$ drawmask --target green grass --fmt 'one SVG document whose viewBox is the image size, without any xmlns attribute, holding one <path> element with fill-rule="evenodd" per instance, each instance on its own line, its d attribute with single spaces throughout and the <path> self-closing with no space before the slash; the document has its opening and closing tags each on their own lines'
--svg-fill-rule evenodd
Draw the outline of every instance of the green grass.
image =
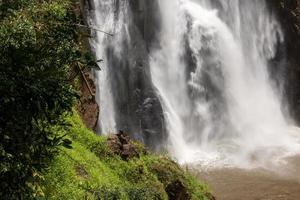
<svg viewBox="0 0 300 200">
<path fill-rule="evenodd" d="M 67 119 L 72 126 L 68 132 L 67 136 L 72 142 L 72 149 L 61 147 L 60 152 L 55 158 L 47 171 L 44 175 L 44 180 L 42 186 L 42 194 L 40 199 L 53 199 L 57 200 L 62 199 L 74 200 L 81 199 L 118 199 L 131 200 L 168 199 L 166 188 L 175 181 L 180 181 L 186 189 L 191 199 L 200 200 L 208 199 L 208 189 L 206 185 L 201 183 L 181 168 L 177 164 L 167 157 L 147 153 L 143 147 L 139 144 L 140 158 L 134 158 L 127 161 L 122 160 L 119 156 L 113 154 L 107 145 L 106 140 L 107 138 L 103 136 L 97 136 L 83 125 L 78 115 L 75 114 Z"/>
</svg>

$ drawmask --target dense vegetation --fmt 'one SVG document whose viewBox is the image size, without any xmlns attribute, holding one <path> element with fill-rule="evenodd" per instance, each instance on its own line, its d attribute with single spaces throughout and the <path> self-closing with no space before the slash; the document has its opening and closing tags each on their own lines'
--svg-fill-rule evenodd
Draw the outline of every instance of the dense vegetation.
<svg viewBox="0 0 300 200">
<path fill-rule="evenodd" d="M 103 199 L 107 200 L 114 199 L 144 200 L 155 199 L 193 199 L 198 200 L 210 198 L 206 185 L 201 184 L 194 178 L 182 169 L 174 162 L 165 156 L 154 155 L 147 152 L 141 145 L 137 144 L 138 150 L 140 156 L 127 160 L 123 160 L 119 155 L 114 155 L 108 145 L 106 137 L 101 136 L 97 136 L 87 129 L 82 123 L 78 115 L 68 116 L 68 118 L 71 128 L 68 132 L 68 137 L 72 142 L 72 149 L 62 147 L 59 154 L 51 164 L 48 172 L 44 176 L 44 181 L 41 186 L 39 195 L 43 196 L 47 199 Z M 172 192 L 177 196 L 172 198 Z"/>
<path fill-rule="evenodd" d="M 73 0 L 0 0 L 0 7 L 0 150 L 0 199 L 136 199 L 167 199 L 181 191 L 182 198 L 197 199 L 209 199 L 206 186 L 201 184 L 168 158 L 147 153 L 143 147 L 139 144 L 139 157 L 128 160 L 124 160 L 109 149 L 105 137 L 96 136 L 84 126 L 74 110 L 77 94 L 70 81 L 70 72 L 79 63 L 86 66 L 90 66 L 95 64 L 90 54 L 83 53 L 77 25 L 81 23 L 77 1 Z"/>
<path fill-rule="evenodd" d="M 69 82 L 69 72 L 74 63 L 82 60 L 77 41 L 76 24 L 78 20 L 73 11 L 73 3 L 69 0 L 1 0 L 0 5 L 0 92 L 0 161 L 0 199 L 18 199 L 31 198 L 31 191 L 35 188 L 34 183 L 38 177 L 37 174 L 46 167 L 48 162 L 56 151 L 55 147 L 61 144 L 61 137 L 52 128 L 59 125 L 63 128 L 65 114 L 71 110 L 76 94 Z"/>
</svg>

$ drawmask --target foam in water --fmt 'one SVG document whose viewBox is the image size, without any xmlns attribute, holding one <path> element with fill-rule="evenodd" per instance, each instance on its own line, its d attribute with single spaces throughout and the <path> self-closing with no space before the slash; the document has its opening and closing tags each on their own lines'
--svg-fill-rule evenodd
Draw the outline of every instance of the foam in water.
<svg viewBox="0 0 300 200">
<path fill-rule="evenodd" d="M 197 163 L 210 166 L 236 166 L 243 167 L 262 166 L 299 151 L 299 130 L 289 128 L 290 121 L 288 114 L 283 112 L 283 99 L 280 90 L 275 89 L 268 72 L 268 61 L 275 57 L 277 45 L 283 42 L 283 36 L 279 25 L 273 16 L 269 14 L 264 1 L 258 0 L 160 0 L 162 26 L 159 39 L 160 43 L 159 48 L 151 50 L 151 77 L 164 110 L 168 133 L 168 150 L 180 163 Z M 103 0 L 94 0 L 95 12 L 91 19 L 91 25 L 114 34 L 114 38 L 98 32 L 91 42 L 97 57 L 109 61 L 107 50 L 113 50 L 116 55 L 121 54 L 123 50 L 122 41 L 131 41 L 128 35 L 129 12 L 128 1 Z M 110 63 L 105 63 L 102 67 L 102 71 L 96 72 L 97 84 L 97 100 L 101 107 L 99 127 L 101 127 L 102 133 L 115 132 L 116 126 L 114 102 L 110 77 Z"/>
<path fill-rule="evenodd" d="M 218 163 L 223 165 L 227 163 L 239 166 L 261 165 L 268 159 L 275 159 L 299 150 L 299 141 L 289 134 L 289 126 L 281 108 L 281 100 L 279 92 L 272 87 L 267 68 L 268 61 L 275 56 L 277 43 L 282 42 L 283 38 L 280 28 L 275 19 L 269 15 L 263 1 L 216 1 L 223 10 L 223 14 L 212 8 L 212 1 L 164 0 L 161 4 L 163 20 L 163 27 L 161 37 L 161 48 L 153 51 L 151 67 L 153 81 L 158 90 L 164 105 L 165 114 L 168 124 L 170 151 L 181 163 L 200 162 L 214 164 Z M 194 69 L 189 72 L 189 67 L 184 60 L 185 46 L 188 43 L 195 65 Z M 222 14 L 224 19 L 219 18 Z"/>
</svg>

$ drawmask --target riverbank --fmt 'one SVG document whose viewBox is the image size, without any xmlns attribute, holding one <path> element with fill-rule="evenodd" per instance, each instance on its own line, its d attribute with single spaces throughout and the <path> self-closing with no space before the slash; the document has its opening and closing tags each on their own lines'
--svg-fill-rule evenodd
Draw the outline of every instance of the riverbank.
<svg viewBox="0 0 300 200">
<path fill-rule="evenodd" d="M 286 159 L 286 163 L 269 170 L 263 169 L 258 169 L 246 170 L 235 168 L 212 169 L 206 170 L 196 170 L 195 174 L 202 180 L 206 182 L 211 186 L 213 195 L 219 200 L 294 200 L 300 200 L 300 156 L 297 156 Z"/>
</svg>

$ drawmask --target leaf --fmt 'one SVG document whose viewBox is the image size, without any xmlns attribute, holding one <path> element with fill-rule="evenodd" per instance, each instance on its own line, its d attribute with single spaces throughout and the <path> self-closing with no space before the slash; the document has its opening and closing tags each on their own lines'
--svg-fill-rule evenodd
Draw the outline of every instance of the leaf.
<svg viewBox="0 0 300 200">
<path fill-rule="evenodd" d="M 71 146 L 72 142 L 71 140 L 67 139 L 63 139 L 63 143 L 62 144 L 65 148 L 70 149 L 74 148 Z"/>
</svg>

